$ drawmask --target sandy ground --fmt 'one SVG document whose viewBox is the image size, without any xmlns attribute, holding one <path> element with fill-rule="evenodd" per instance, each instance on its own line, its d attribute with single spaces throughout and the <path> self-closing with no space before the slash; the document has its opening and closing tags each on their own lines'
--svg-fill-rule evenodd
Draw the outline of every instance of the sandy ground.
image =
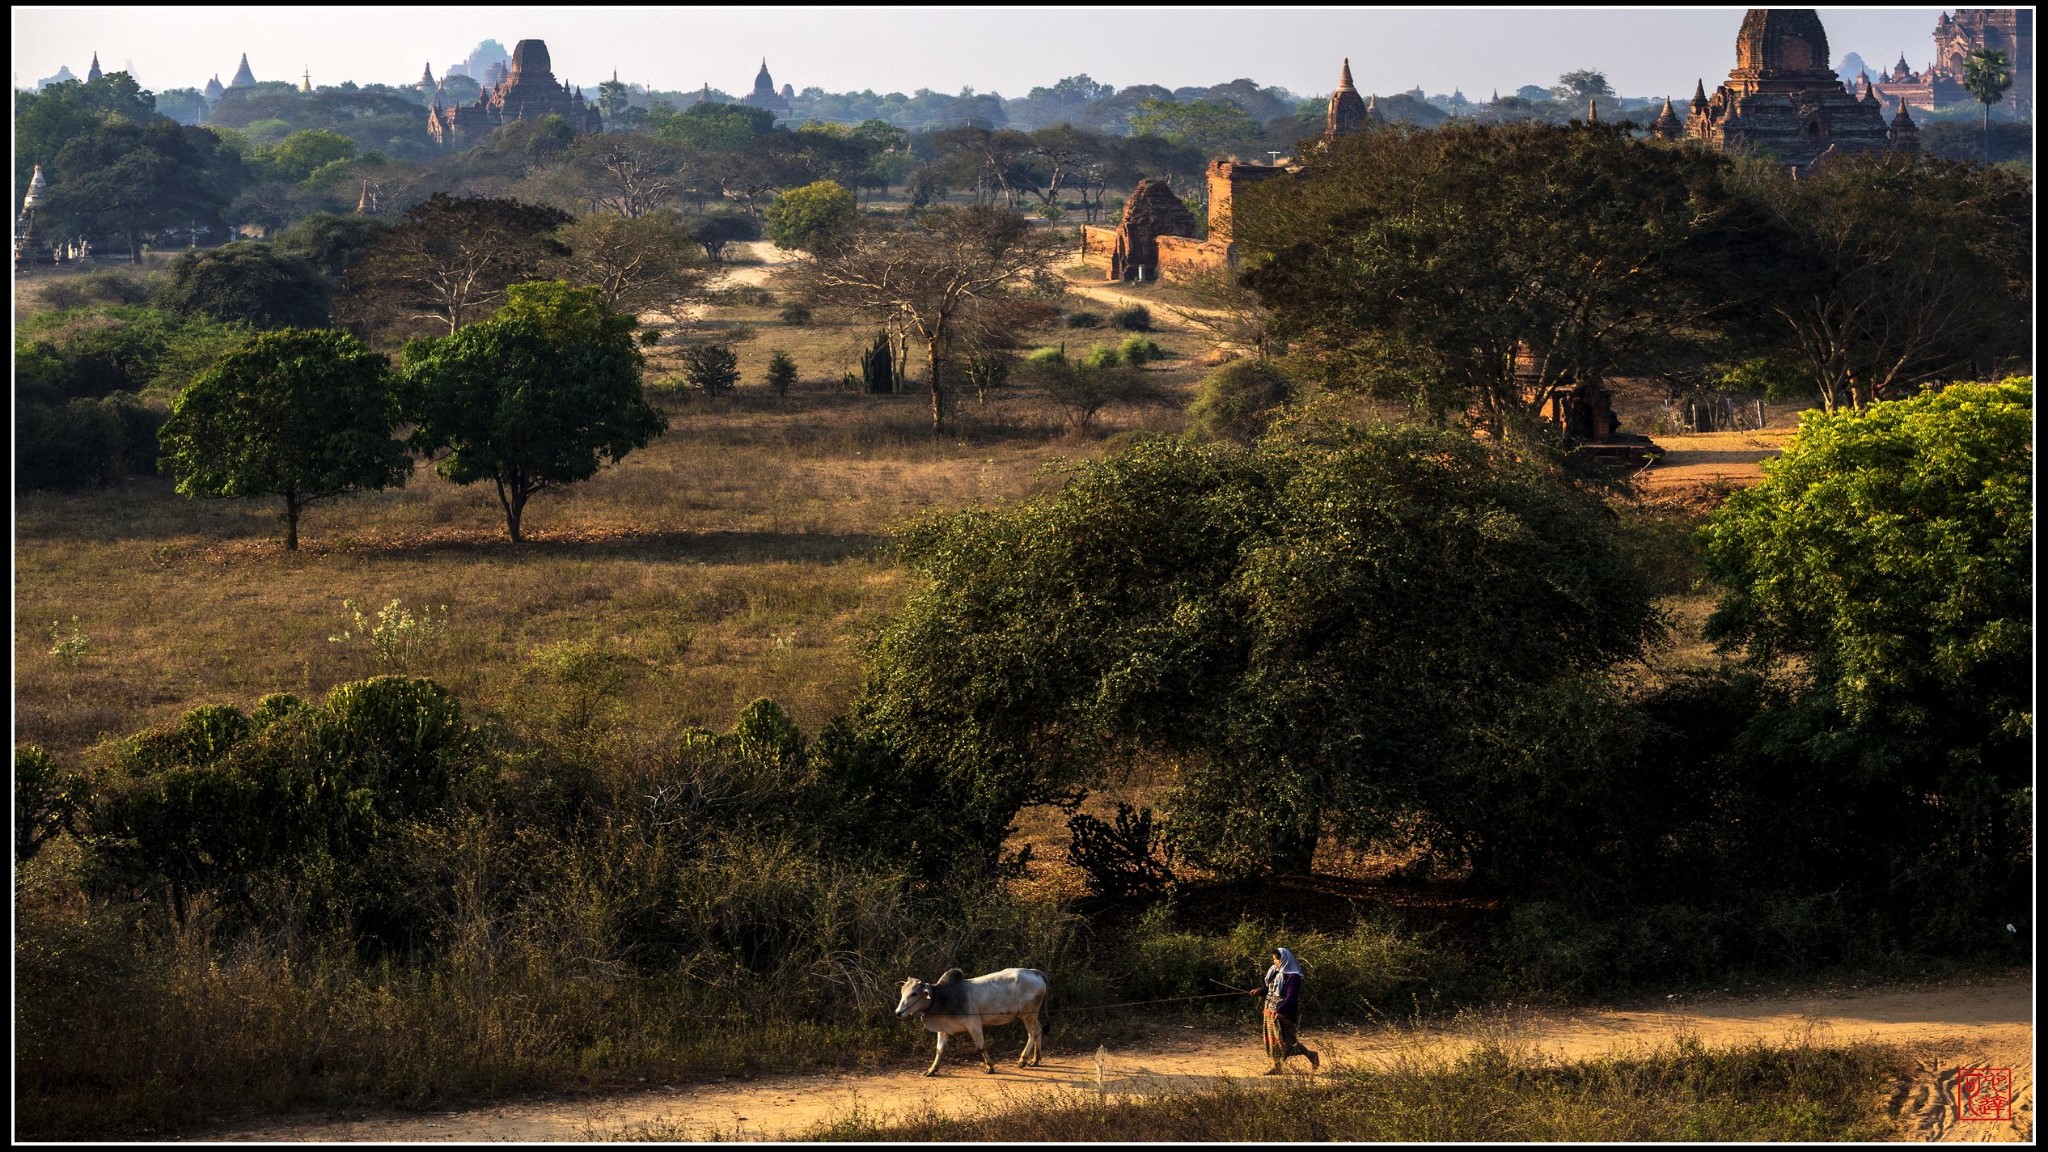
<svg viewBox="0 0 2048 1152">
<path fill-rule="evenodd" d="M 1806 1038 L 1836 1042 L 1872 1039 L 1906 1048 L 1916 1060 L 1916 1072 L 1892 1087 L 1886 1101 L 1905 1140 L 2026 1141 L 2033 1132 L 2032 990 L 2030 977 L 2016 977 L 1921 988 L 1890 987 L 1758 998 L 1722 996 L 1635 1010 L 1493 1013 L 1441 1031 L 1423 1033 L 1366 1027 L 1305 1030 L 1305 1040 L 1322 1051 L 1325 1069 L 1375 1065 L 1405 1057 L 1448 1058 L 1483 1035 L 1512 1037 L 1551 1058 L 1585 1057 L 1692 1033 L 1711 1045 Z M 882 1074 L 815 1074 L 678 1085 L 604 1099 L 525 1099 L 460 1111 L 369 1114 L 346 1118 L 304 1117 L 208 1136 L 209 1141 L 566 1141 L 616 1139 L 654 1130 L 669 1137 L 771 1139 L 790 1136 L 859 1106 L 873 1116 L 931 1104 L 949 1112 L 1043 1088 L 1148 1094 L 1202 1088 L 1226 1077 L 1256 1077 L 1264 1064 L 1249 1012 L 1242 1034 L 1188 1030 L 1123 1050 L 1098 1053 L 1049 1050 L 1042 1067 L 1021 1071 L 1012 1063 L 1022 1035 L 1014 1024 L 994 1033 L 999 1072 L 990 1076 L 956 1047 L 939 1079 L 921 1078 L 921 1064 Z M 1953 1091 L 1958 1068 L 2011 1068 L 2014 1087 L 2012 1122 L 1957 1122 Z"/>
<path fill-rule="evenodd" d="M 1797 429 L 1789 425 L 1754 431 L 1731 431 L 1655 438 L 1666 454 L 1644 473 L 1642 479 L 1652 492 L 1712 485 L 1740 487 L 1755 483 L 1760 477 L 1760 462 L 1779 453 Z"/>
</svg>

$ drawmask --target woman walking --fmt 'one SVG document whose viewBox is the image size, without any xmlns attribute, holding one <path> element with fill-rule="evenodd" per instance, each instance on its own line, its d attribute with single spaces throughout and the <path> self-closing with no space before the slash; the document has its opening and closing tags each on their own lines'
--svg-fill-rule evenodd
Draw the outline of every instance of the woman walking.
<svg viewBox="0 0 2048 1152">
<path fill-rule="evenodd" d="M 1274 1063 L 1265 1075 L 1281 1075 L 1286 1058 L 1300 1054 L 1309 1060 L 1312 1070 L 1319 1070 L 1319 1055 L 1301 1043 L 1298 1037 L 1303 972 L 1291 951 L 1283 947 L 1274 949 L 1271 965 L 1264 976 L 1265 1003 L 1263 1016 L 1266 1052 Z"/>
</svg>

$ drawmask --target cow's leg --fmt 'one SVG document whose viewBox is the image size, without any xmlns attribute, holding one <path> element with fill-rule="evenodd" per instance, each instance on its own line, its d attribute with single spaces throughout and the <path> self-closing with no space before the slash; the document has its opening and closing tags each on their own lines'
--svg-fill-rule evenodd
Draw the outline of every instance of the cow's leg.
<svg viewBox="0 0 2048 1152">
<path fill-rule="evenodd" d="M 1026 1048 L 1032 1066 L 1039 1065 L 1042 1055 L 1042 1039 L 1043 1033 L 1039 1015 L 1035 1010 L 1025 1017 L 1028 1037 Z M 1024 1059 L 1020 1056 L 1020 1067 Z"/>
<path fill-rule="evenodd" d="M 996 1072 L 993 1063 L 988 1053 L 984 1032 L 981 1023 L 978 1019 L 970 1018 L 968 1026 L 968 1033 L 976 1045 L 985 1065 L 985 1071 L 989 1073 Z"/>
<path fill-rule="evenodd" d="M 947 1046 L 948 1034 L 940 1031 L 937 1035 L 935 1056 L 930 1066 L 923 1075 L 929 1077 L 936 1075 Z"/>
</svg>

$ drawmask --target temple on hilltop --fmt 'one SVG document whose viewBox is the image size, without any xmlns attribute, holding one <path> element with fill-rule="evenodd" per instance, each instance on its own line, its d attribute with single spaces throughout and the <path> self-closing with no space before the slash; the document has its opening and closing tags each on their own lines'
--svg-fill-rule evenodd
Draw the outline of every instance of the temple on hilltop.
<svg viewBox="0 0 2048 1152">
<path fill-rule="evenodd" d="M 1976 103 L 1962 83 L 1968 57 L 1974 52 L 1985 49 L 2003 54 L 2012 70 L 2013 82 L 2001 105 L 2016 118 L 2031 119 L 2033 83 L 2033 11 L 2025 9 L 1960 9 L 1941 15 L 1933 32 L 1933 60 L 1917 72 L 1910 67 L 1903 51 L 1894 67 L 1878 75 L 1874 81 L 1864 80 L 1887 106 L 1902 100 L 1908 107 L 1932 111 Z"/>
<path fill-rule="evenodd" d="M 543 40 L 522 40 L 515 46 L 509 70 L 471 106 L 445 105 L 438 89 L 431 103 L 428 130 L 430 137 L 445 147 L 466 146 L 494 129 L 519 120 L 535 120 L 558 114 L 576 134 L 601 132 L 601 114 L 595 106 L 585 101 L 580 91 L 554 79 L 548 52 Z"/>
<path fill-rule="evenodd" d="M 791 111 L 791 100 L 794 94 L 792 87 L 785 84 L 779 92 L 772 79 L 764 57 L 751 93 L 739 102 L 746 106 L 767 109 L 779 116 L 788 116 Z"/>
<path fill-rule="evenodd" d="M 1745 15 L 1736 43 L 1736 67 L 1710 97 L 1698 81 L 1685 124 L 1685 138 L 1728 152 L 1768 153 L 1782 164 L 1797 170 L 1831 154 L 1884 149 L 1917 150 L 1917 132 L 1901 108 L 1904 125 L 1897 135 L 1886 120 L 1882 103 L 1864 84 L 1852 95 L 1831 66 L 1825 31 L 1813 9 L 1752 9 Z"/>
<path fill-rule="evenodd" d="M 246 53 L 242 53 L 239 66 L 228 88 L 252 88 L 257 83 L 251 70 Z"/>
</svg>

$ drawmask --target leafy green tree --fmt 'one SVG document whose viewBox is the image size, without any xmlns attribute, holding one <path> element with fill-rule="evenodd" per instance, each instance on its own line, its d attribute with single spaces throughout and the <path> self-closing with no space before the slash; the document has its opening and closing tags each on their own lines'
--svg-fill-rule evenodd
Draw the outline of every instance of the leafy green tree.
<svg viewBox="0 0 2048 1152">
<path fill-rule="evenodd" d="M 1707 634 L 1745 653 L 1750 667 L 1775 681 L 1779 698 L 1748 716 L 1741 743 L 1783 775 L 1815 781 L 1796 837 L 1811 865 L 1805 874 L 1880 912 L 1897 938 L 1971 950 L 2011 946 L 2001 926 L 2032 908 L 2033 628 L 2032 380 L 2014 379 L 1998 384 L 1960 384 L 1856 411 L 1807 412 L 1795 439 L 1755 487 L 1733 494 L 1703 530 L 1708 572 L 1724 589 Z"/>
<path fill-rule="evenodd" d="M 752 141 L 773 131 L 775 117 L 772 111 L 741 105 L 712 102 L 695 104 L 680 114 L 665 120 L 656 132 L 660 137 L 701 151 L 727 153 L 741 151 Z"/>
<path fill-rule="evenodd" d="M 315 213 L 303 218 L 274 237 L 273 244 L 278 253 L 307 260 L 336 283 L 342 282 L 348 272 L 367 257 L 378 239 L 391 225 L 379 217 L 353 214 Z"/>
<path fill-rule="evenodd" d="M 1018 331 L 1043 321 L 1048 309 L 1027 294 L 1064 251 L 1064 242 L 1049 229 L 1035 228 L 1020 214 L 987 205 L 924 210 L 906 227 L 878 223 L 856 230 L 844 243 L 803 256 L 793 273 L 793 282 L 805 300 L 915 336 L 924 346 L 934 434 L 942 428 L 949 381 L 943 372 L 959 341 L 972 341 L 977 331 Z"/>
<path fill-rule="evenodd" d="M 641 355 L 632 337 L 635 320 L 606 308 L 599 291 L 555 281 L 514 285 L 499 315 L 441 338 L 419 338 L 406 344 L 402 359 L 407 415 L 415 424 L 411 445 L 422 454 L 445 453 L 436 464 L 438 472 L 459 484 L 492 480 L 505 515 L 510 539 L 521 542 L 524 509 L 533 495 L 590 478 L 606 460 L 615 463 L 666 430 L 666 420 L 645 400 L 640 379 Z"/>
<path fill-rule="evenodd" d="M 1401 401 L 1432 417 L 1468 410 L 1497 434 L 1532 417 L 1549 387 L 1574 380 L 1695 363 L 1742 298 L 1743 246 L 1763 246 L 1755 211 L 1723 188 L 1724 157 L 1699 150 L 1662 148 L 1602 127 L 1568 128 L 1526 123 L 1496 126 L 1461 124 L 1427 132 L 1395 125 L 1350 139 L 1317 166 L 1314 180 L 1271 182 L 1249 191 L 1233 216 L 1233 238 L 1249 250 L 1242 280 L 1272 312 L 1279 337 L 1298 342 L 1323 382 Z M 1516 372 L 1517 350 L 1533 350 L 1537 375 L 1528 388 Z"/>
<path fill-rule="evenodd" d="M 1497 879 L 1528 815 L 1542 806 L 1488 803 L 1503 788 L 1529 797 L 1521 773 L 1561 784 L 1576 748 L 1545 735 L 1550 707 L 1597 686 L 1600 670 L 1637 655 L 1660 632 L 1648 587 L 1599 504 L 1543 471 L 1454 431 L 1298 422 L 1246 452 L 1154 438 L 1076 470 L 1059 491 L 1017 506 L 931 516 L 898 537 L 904 559 L 928 584 L 878 638 L 855 726 L 897 756 L 908 779 L 931 779 L 949 817 L 979 832 L 991 853 L 1020 804 L 1058 797 L 1139 757 L 1173 767 L 1167 827 L 1196 863 L 1236 874 L 1304 868 L 1324 833 L 1352 845 L 1421 845 L 1468 856 L 1482 880 Z M 1535 761 L 1510 751 L 1542 745 Z"/>
<path fill-rule="evenodd" d="M 737 386 L 739 379 L 737 356 L 729 344 L 707 343 L 692 346 L 683 353 L 684 377 L 693 386 L 702 389 L 707 396 L 717 396 L 727 393 Z"/>
<path fill-rule="evenodd" d="M 125 72 L 106 73 L 97 81 L 68 81 L 36 91 L 18 91 L 15 95 L 14 140 L 16 169 L 15 188 L 26 188 L 37 163 L 48 168 L 60 151 L 75 139 L 111 122 L 139 126 L 165 119 L 157 111 L 155 98 Z"/>
<path fill-rule="evenodd" d="M 1107 407 L 1157 405 L 1166 398 L 1157 384 L 1136 366 L 1123 364 L 1116 349 L 1099 347 L 1078 364 L 1062 356 L 1026 361 L 1025 380 L 1042 389 L 1052 404 L 1063 412 L 1069 432 L 1081 436 L 1090 432 L 1098 415 Z"/>
<path fill-rule="evenodd" d="M 1990 110 L 2013 84 L 2012 68 L 2004 54 L 1991 49 L 1979 49 L 1969 53 L 1964 62 L 1963 87 L 1983 106 L 1984 140 L 1984 164 L 1991 164 L 1990 133 Z"/>
<path fill-rule="evenodd" d="M 1204 438 L 1231 440 L 1248 445 L 1263 434 L 1274 417 L 1297 394 L 1293 382 L 1271 362 L 1261 359 L 1238 359 L 1222 366 L 1202 379 L 1188 414 L 1190 431 Z"/>
<path fill-rule="evenodd" d="M 1247 143 L 1259 137 L 1259 125 L 1237 105 L 1227 100 L 1197 100 L 1185 102 L 1154 98 L 1140 101 L 1139 111 L 1130 118 L 1131 131 L 1138 136 L 1160 136 L 1172 142 L 1212 155 L 1236 145 Z"/>
<path fill-rule="evenodd" d="M 769 389 L 777 395 L 786 395 L 798 380 L 798 371 L 796 363 L 785 351 L 778 349 L 773 351 L 765 371 L 765 382 Z"/>
<path fill-rule="evenodd" d="M 597 103 L 605 118 L 607 125 L 611 125 L 629 106 L 631 97 L 629 85 L 617 79 L 615 74 L 613 79 L 598 84 L 598 94 Z"/>
<path fill-rule="evenodd" d="M 1598 70 L 1582 69 L 1563 73 L 1547 93 L 1554 99 L 1582 109 L 1587 102 L 1596 98 L 1614 98 L 1614 91 L 1604 74 Z"/>
<path fill-rule="evenodd" d="M 1860 412 L 1807 413 L 1781 457 L 1765 464 L 1762 483 L 1731 496 L 1704 530 L 1709 574 L 1728 590 L 1708 624 L 1709 636 L 1739 646 L 1765 667 L 1796 659 L 1804 678 L 1851 723 L 1967 752 L 1967 762 L 2006 771 L 2008 788 L 2025 779 L 2025 746 L 2031 732 L 2032 382 L 2030 378 L 1995 384 L 1957 384 L 1904 400 L 1873 403 Z"/>
<path fill-rule="evenodd" d="M 329 321 L 331 283 L 310 261 L 281 252 L 271 243 L 243 241 L 204 251 L 187 251 L 172 262 L 154 300 L 159 306 L 184 315 L 201 315 L 225 322 L 241 322 L 257 329 L 325 327 Z"/>
<path fill-rule="evenodd" d="M 293 182 L 306 180 L 322 167 L 352 159 L 358 154 L 359 146 L 349 137 L 324 129 L 309 129 L 292 133 L 274 147 L 254 149 L 247 158 L 257 177 Z"/>
<path fill-rule="evenodd" d="M 846 236 L 858 218 L 858 207 L 852 193 L 835 181 L 823 180 L 782 193 L 764 212 L 768 238 L 781 249 L 810 251 L 837 243 Z"/>
<path fill-rule="evenodd" d="M 352 320 L 381 327 L 399 327 L 424 321 L 451 334 L 508 298 L 512 285 L 533 279 L 568 252 L 554 234 L 572 218 L 561 210 L 514 200 L 485 197 L 456 198 L 439 193 L 408 209 L 399 223 L 378 237 L 356 275 L 350 277 L 351 292 L 345 303 Z"/>
<path fill-rule="evenodd" d="M 186 127 L 158 117 L 140 125 L 112 116 L 108 121 L 71 138 L 46 168 L 50 191 L 41 212 L 55 229 L 81 231 L 110 247 L 110 241 L 126 248 L 132 262 L 140 263 L 143 240 L 165 229 L 202 225 L 218 232 L 225 229 L 224 213 L 246 176 L 240 157 L 218 136 L 206 129 Z"/>
<path fill-rule="evenodd" d="M 762 231 L 759 222 L 748 216 L 733 213 L 717 212 L 698 217 L 690 226 L 692 237 L 704 250 L 708 259 L 715 263 L 722 261 L 724 251 L 732 243 L 761 239 Z"/>
<path fill-rule="evenodd" d="M 286 329 L 260 334 L 224 356 L 182 393 L 160 435 L 164 469 L 177 480 L 177 490 L 186 496 L 240 498 L 279 496 L 284 500 L 285 548 L 297 550 L 300 513 L 310 503 L 349 493 L 401 486 L 412 467 L 404 446 L 392 437 L 397 415 L 387 360 L 343 332 Z"/>
</svg>

